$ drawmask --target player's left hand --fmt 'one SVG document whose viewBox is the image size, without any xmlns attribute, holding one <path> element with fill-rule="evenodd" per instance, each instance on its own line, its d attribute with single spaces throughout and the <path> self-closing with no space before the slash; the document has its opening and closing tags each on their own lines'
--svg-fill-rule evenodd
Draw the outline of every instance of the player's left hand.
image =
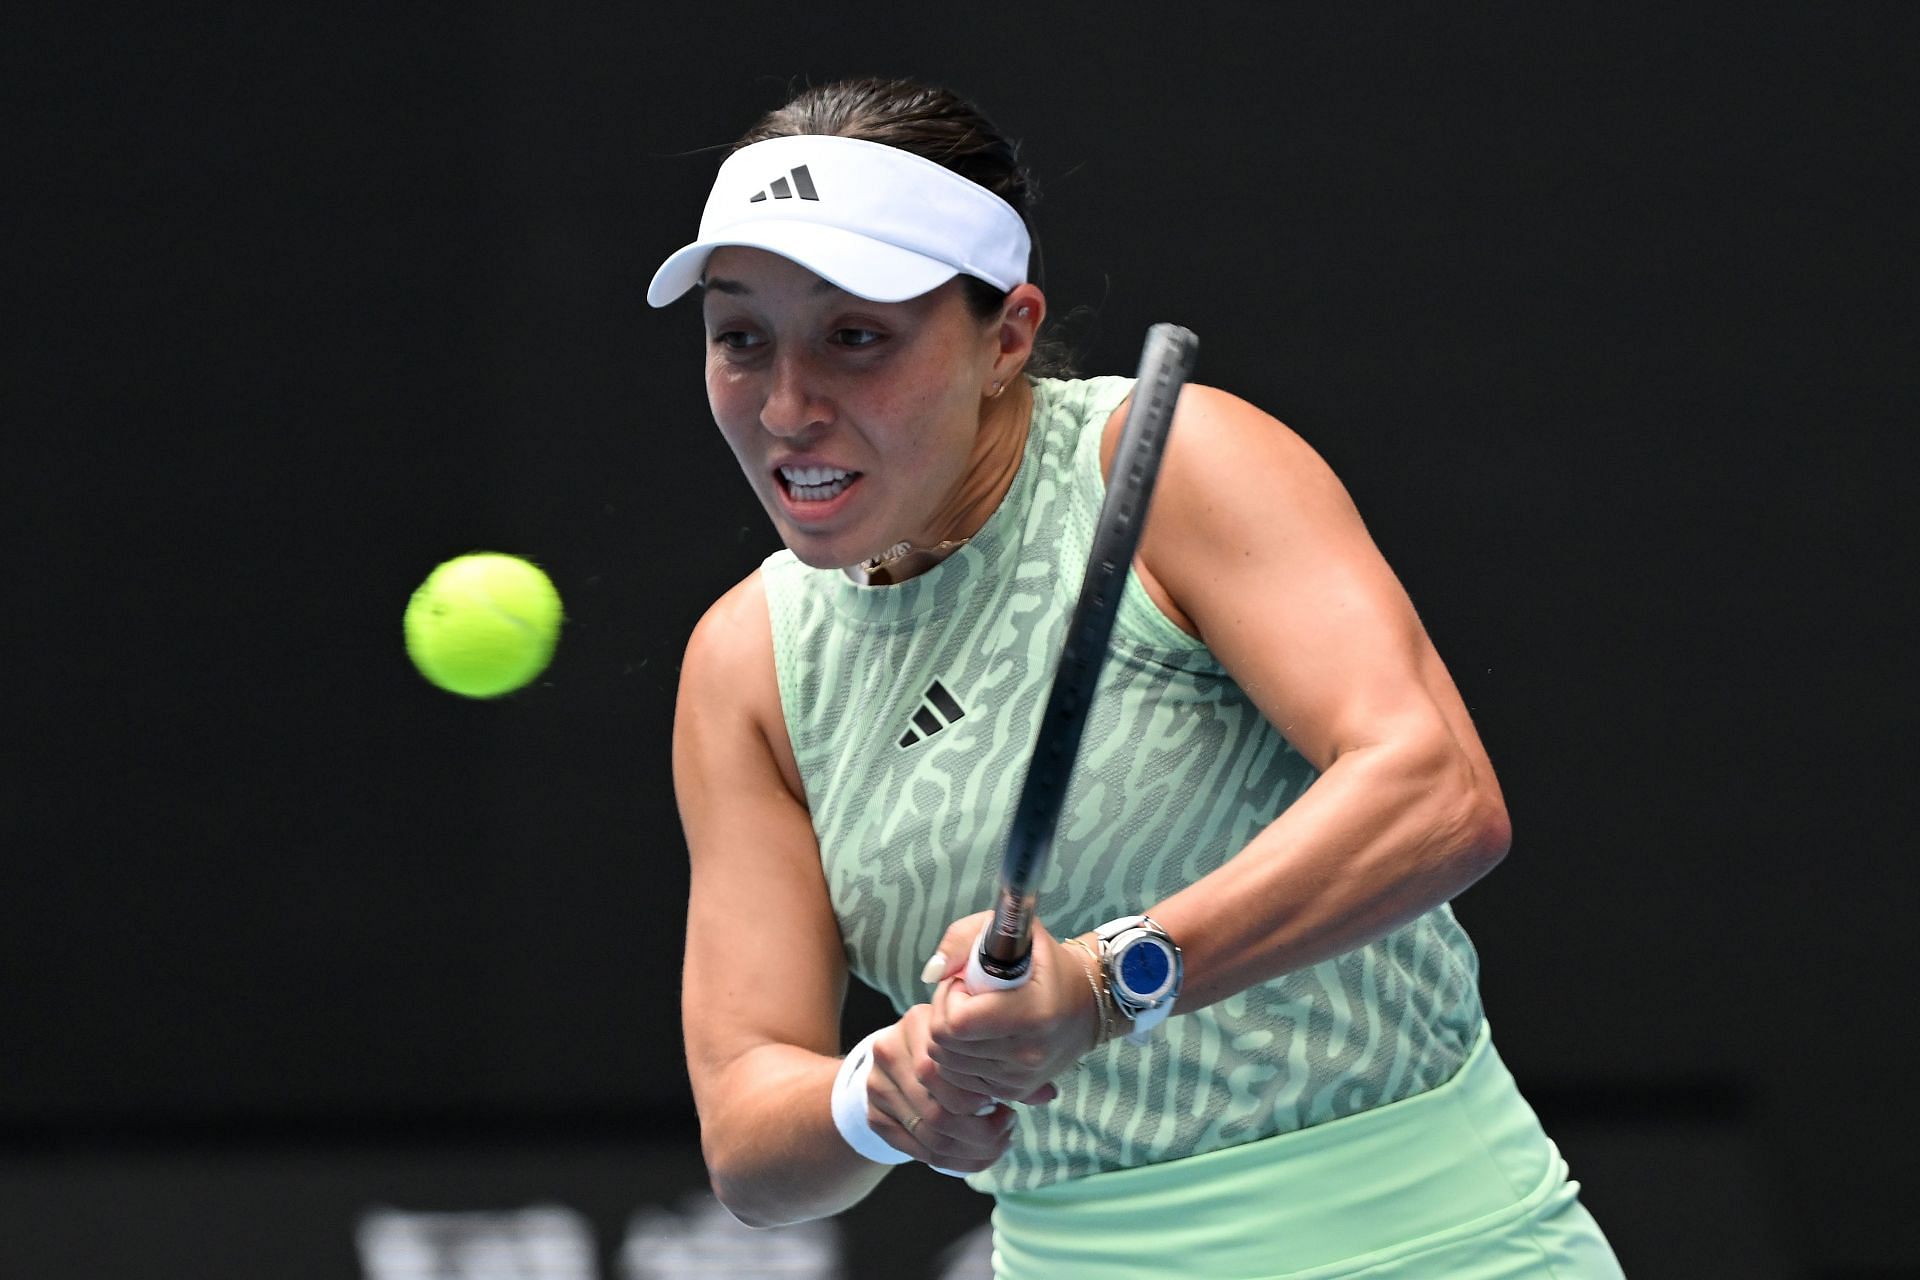
<svg viewBox="0 0 1920 1280">
<path fill-rule="evenodd" d="M 1030 981 L 1016 989 L 969 993 L 964 976 L 969 955 L 991 913 L 970 915 L 950 925 L 938 949 L 945 963 L 931 1000 L 931 1059 L 949 1085 L 976 1093 L 1032 1104 L 1049 1102 L 1059 1093 L 1053 1081 L 1071 1069 L 1099 1041 L 1100 1014 L 1088 975 L 1086 952 L 1063 945 L 1036 922 L 1033 927 Z"/>
</svg>

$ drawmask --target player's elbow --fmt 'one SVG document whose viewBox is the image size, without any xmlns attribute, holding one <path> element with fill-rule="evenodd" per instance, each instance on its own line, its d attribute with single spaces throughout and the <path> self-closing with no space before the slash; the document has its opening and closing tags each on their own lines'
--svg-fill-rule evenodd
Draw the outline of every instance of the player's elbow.
<svg viewBox="0 0 1920 1280">
<path fill-rule="evenodd" d="M 709 1186 L 719 1204 L 741 1225 L 755 1229 L 767 1229 L 791 1224 L 779 1215 L 764 1212 L 749 1199 L 738 1194 L 719 1175 L 709 1177 Z"/>
<path fill-rule="evenodd" d="M 742 1176 L 708 1150 L 707 1157 L 709 1187 L 718 1203 L 738 1222 L 750 1228 L 763 1229 L 790 1225 L 810 1215 L 792 1213 L 792 1207 L 778 1203 L 778 1197 L 768 1194 L 769 1188 L 764 1177 Z"/>
<path fill-rule="evenodd" d="M 817 1168 L 806 1171 L 764 1158 L 764 1150 L 742 1149 L 731 1159 L 703 1139 L 709 1186 L 716 1200 L 734 1218 L 748 1228 L 765 1229 L 789 1226 L 835 1215 L 856 1204 L 868 1194 L 878 1179 L 858 1176 L 840 1177 Z M 879 1172 L 882 1166 L 866 1166 Z"/>
<path fill-rule="evenodd" d="M 856 1204 L 864 1197 L 865 1189 L 837 1196 L 817 1188 L 777 1188 L 766 1185 L 751 1186 L 733 1182 L 710 1170 L 709 1185 L 716 1199 L 736 1221 L 751 1229 L 769 1229 L 789 1226 L 832 1216 Z"/>
<path fill-rule="evenodd" d="M 1512 832 L 1509 813 L 1494 779 L 1459 762 L 1452 771 L 1454 780 L 1444 805 L 1447 816 L 1442 825 L 1445 836 L 1440 843 L 1453 878 L 1462 890 L 1490 872 L 1504 859 L 1511 845 Z"/>
<path fill-rule="evenodd" d="M 1382 760 L 1406 790 L 1410 845 L 1419 874 L 1435 883 L 1448 898 L 1463 890 L 1496 867 L 1505 856 L 1511 843 L 1510 819 L 1499 788 L 1482 761 L 1475 761 L 1449 734 L 1434 732 L 1409 736 L 1395 753 Z"/>
<path fill-rule="evenodd" d="M 1511 846 L 1512 832 L 1510 816 L 1503 800 L 1497 791 L 1490 787 L 1477 788 L 1471 816 L 1464 830 L 1461 858 L 1472 871 L 1475 880 L 1493 870 L 1506 856 Z"/>
</svg>

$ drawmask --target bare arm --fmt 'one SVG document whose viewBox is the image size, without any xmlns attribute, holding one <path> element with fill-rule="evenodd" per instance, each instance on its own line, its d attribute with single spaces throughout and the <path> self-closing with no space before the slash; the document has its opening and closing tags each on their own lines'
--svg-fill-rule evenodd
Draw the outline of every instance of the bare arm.
<svg viewBox="0 0 1920 1280">
<path fill-rule="evenodd" d="M 1244 401 L 1198 386 L 1185 396 L 1141 554 L 1143 576 L 1169 615 L 1201 638 L 1276 728 L 1321 772 L 1320 779 L 1233 860 L 1162 902 L 1142 905 L 1183 945 L 1189 978 L 1178 1008 L 1190 1012 L 1260 982 L 1360 947 L 1457 895 L 1505 857 L 1510 829 L 1498 783 L 1462 701 L 1398 581 L 1376 549 L 1344 489 L 1319 457 L 1289 429 Z"/>
<path fill-rule="evenodd" d="M 830 1215 L 862 1200 L 889 1168 L 857 1156 L 834 1128 L 829 1101 L 838 1061 L 839 1016 L 847 979 L 841 942 L 780 709 L 765 597 L 756 574 L 722 598 L 695 629 L 683 665 L 674 730 L 674 783 L 692 864 L 682 1002 L 683 1031 L 705 1155 L 715 1194 L 742 1222 L 766 1227 Z M 876 1044 L 869 1091 L 878 1132 L 900 1150 L 961 1171 L 985 1167 L 1003 1148 L 1010 1117 L 972 1117 L 973 1106 L 938 1079 L 926 1055 L 927 1008 L 921 1005 Z M 900 1125 L 917 1111 L 938 1121 L 918 1126 L 919 1142 Z M 963 1117 L 934 1102 L 929 1081 Z"/>
<path fill-rule="evenodd" d="M 1504 857 L 1509 838 L 1506 811 L 1490 765 L 1455 689 L 1399 583 L 1373 544 L 1345 491 L 1321 459 L 1283 424 L 1230 395 L 1197 385 L 1182 396 L 1136 566 L 1150 594 L 1177 625 L 1201 638 L 1272 724 L 1322 773 L 1309 789 L 1230 861 L 1161 902 L 1140 903 L 1182 946 L 1188 978 L 1176 1012 L 1193 1012 L 1250 986 L 1360 947 L 1460 893 Z M 1002 1091 L 1026 1088 L 1060 1070 L 1085 1049 L 1093 1002 L 1072 968 L 1055 958 L 1049 983 L 1039 976 L 1024 990 L 971 998 L 951 982 L 936 994 L 935 1058 L 955 1083 Z M 964 960 L 963 925 L 941 944 L 951 975 Z M 1124 405 L 1105 430 L 1104 457 L 1109 466 L 1124 417 Z"/>
</svg>

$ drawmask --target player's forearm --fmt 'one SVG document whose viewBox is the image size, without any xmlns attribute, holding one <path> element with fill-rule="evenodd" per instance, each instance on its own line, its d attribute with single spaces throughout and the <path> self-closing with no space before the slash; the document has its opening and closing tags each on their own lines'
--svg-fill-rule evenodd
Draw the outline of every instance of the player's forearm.
<svg viewBox="0 0 1920 1280">
<path fill-rule="evenodd" d="M 829 1101 L 839 1061 L 790 1045 L 764 1045 L 741 1056 L 698 1091 L 702 1124 L 702 1143 L 714 1194 L 733 1215 L 749 1226 L 769 1227 L 831 1216 L 861 1201 L 889 1170 L 855 1153 L 835 1129 Z"/>
<path fill-rule="evenodd" d="M 1233 860 L 1149 910 L 1183 948 L 1187 979 L 1177 1010 L 1191 1012 L 1265 980 L 1306 968 L 1373 941 L 1462 892 L 1505 856 L 1508 840 L 1507 814 L 1483 760 L 1471 760 L 1448 742 L 1375 746 L 1345 754 Z"/>
</svg>

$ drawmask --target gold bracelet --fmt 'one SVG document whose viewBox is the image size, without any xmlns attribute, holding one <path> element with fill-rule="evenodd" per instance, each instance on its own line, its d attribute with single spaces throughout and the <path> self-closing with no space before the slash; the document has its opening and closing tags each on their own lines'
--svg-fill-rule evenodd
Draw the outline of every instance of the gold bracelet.
<svg viewBox="0 0 1920 1280">
<path fill-rule="evenodd" d="M 1099 975 L 1098 958 L 1087 944 L 1076 937 L 1063 940 L 1065 945 L 1077 947 L 1086 953 L 1092 964 L 1083 966 L 1091 989 L 1094 995 L 1098 1022 L 1095 1041 L 1092 1048 L 1097 1048 L 1112 1038 L 1114 1032 L 1111 1000 Z"/>
</svg>

